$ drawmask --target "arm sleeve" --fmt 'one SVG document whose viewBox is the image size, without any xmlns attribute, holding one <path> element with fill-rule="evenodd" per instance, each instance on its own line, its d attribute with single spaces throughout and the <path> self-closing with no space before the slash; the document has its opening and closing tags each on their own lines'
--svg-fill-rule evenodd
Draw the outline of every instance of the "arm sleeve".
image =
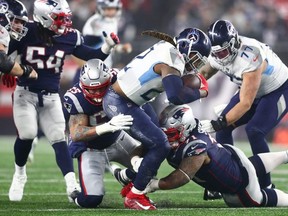
<svg viewBox="0 0 288 216">
<path fill-rule="evenodd" d="M 4 50 L 0 50 L 0 71 L 5 74 L 9 74 L 14 66 L 15 62 L 15 60 L 14 62 L 11 58 L 10 59 L 7 55 Z"/>
<path fill-rule="evenodd" d="M 194 101 L 200 98 L 200 91 L 197 89 L 192 89 L 183 85 L 183 82 L 179 76 L 175 75 L 169 75 L 165 77 L 164 77 L 162 81 L 165 90 L 167 95 L 167 99 L 172 103 L 176 105 L 179 105 L 189 103 Z"/>
<path fill-rule="evenodd" d="M 82 44 L 78 46 L 77 46 L 73 53 L 73 55 L 83 60 L 88 61 L 90 59 L 96 58 L 100 59 L 104 61 L 104 60 L 109 56 L 101 51 L 101 47 L 97 49 L 94 49 L 87 46 L 83 44 Z"/>
</svg>

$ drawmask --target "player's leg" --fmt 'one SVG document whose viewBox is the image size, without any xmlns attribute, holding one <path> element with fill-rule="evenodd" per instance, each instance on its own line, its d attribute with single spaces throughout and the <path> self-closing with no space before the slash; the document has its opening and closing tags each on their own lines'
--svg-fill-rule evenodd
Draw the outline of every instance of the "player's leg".
<svg viewBox="0 0 288 216">
<path fill-rule="evenodd" d="M 106 158 L 105 154 L 103 150 L 87 150 L 80 155 L 78 159 L 78 164 L 79 178 L 82 192 L 78 193 L 74 201 L 78 206 L 86 208 L 96 208 L 101 203 L 105 193 L 104 186 L 103 178 L 104 178 Z"/>
<path fill-rule="evenodd" d="M 74 191 L 80 190 L 78 183 L 77 183 L 74 171 L 72 158 L 70 157 L 66 140 L 65 133 L 65 121 L 60 98 L 58 94 L 54 94 L 50 95 L 43 95 L 44 102 L 44 106 L 39 108 L 39 122 L 42 130 L 45 135 L 52 146 L 55 152 L 56 162 L 62 173 L 64 177 L 66 184 L 66 189 L 68 196 L 69 201 L 71 202 L 73 201 L 70 196 Z"/>
<path fill-rule="evenodd" d="M 14 120 L 18 133 L 18 135 L 14 145 L 15 165 L 15 171 L 10 189 L 9 190 L 9 199 L 12 201 L 21 201 L 23 196 L 24 187 L 27 180 L 26 169 L 26 164 L 29 152 L 30 152 L 33 139 L 36 137 L 38 128 L 37 121 L 37 112 L 35 108 L 37 101 L 37 95 L 23 89 L 17 87 L 14 93 L 13 102 L 13 116 Z"/>
<path fill-rule="evenodd" d="M 270 152 L 268 144 L 266 140 L 266 135 L 279 123 L 282 118 L 287 112 L 287 107 L 284 105 L 288 103 L 288 98 L 287 102 L 281 91 L 277 92 L 271 93 L 260 100 L 257 106 L 255 113 L 253 117 L 245 127 L 250 144 L 252 149 L 253 155 L 260 153 Z M 264 188 L 271 185 L 271 179 L 268 173 L 266 176 L 259 179 L 261 188 Z"/>
</svg>

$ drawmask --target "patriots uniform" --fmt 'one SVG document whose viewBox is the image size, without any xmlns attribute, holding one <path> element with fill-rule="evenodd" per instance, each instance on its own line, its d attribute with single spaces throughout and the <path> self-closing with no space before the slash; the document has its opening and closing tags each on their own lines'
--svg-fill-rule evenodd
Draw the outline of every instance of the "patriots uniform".
<svg viewBox="0 0 288 216">
<path fill-rule="evenodd" d="M 64 61 L 66 55 L 73 55 L 86 61 L 93 58 L 97 58 L 104 60 L 108 55 L 104 54 L 100 49 L 96 50 L 83 45 L 83 40 L 79 31 L 75 29 L 71 29 L 67 34 L 61 35 L 56 35 L 52 37 L 53 45 L 49 46 L 44 42 L 43 38 L 38 35 L 40 34 L 38 24 L 34 22 L 29 22 L 26 26 L 29 30 L 26 36 L 21 41 L 11 40 L 9 46 L 9 55 L 15 57 L 19 54 L 21 54 L 20 59 L 21 63 L 29 65 L 37 69 L 38 79 L 36 80 L 20 78 L 18 84 L 20 86 L 28 86 L 32 89 L 47 90 L 50 92 L 58 92 L 60 83 L 60 78 L 63 68 Z"/>
<path fill-rule="evenodd" d="M 208 164 L 201 167 L 194 176 L 193 181 L 205 188 L 212 191 L 218 191 L 224 193 L 235 193 L 239 191 L 244 190 L 248 183 L 247 171 L 246 171 L 237 155 L 232 148 L 225 145 L 218 144 L 211 136 L 201 130 L 199 124 L 192 130 L 188 139 L 175 150 L 171 150 L 167 158 L 168 163 L 175 168 L 179 166 L 182 160 L 187 157 L 191 157 L 199 155 L 205 153 L 209 156 L 211 162 Z"/>
<path fill-rule="evenodd" d="M 87 100 L 86 100 L 81 88 L 78 83 L 70 89 L 65 93 L 64 98 L 65 101 L 63 103 L 65 108 L 64 113 L 67 122 L 71 115 L 84 114 L 89 115 L 89 120 L 90 126 L 96 126 L 104 123 L 109 121 L 109 120 L 103 110 L 102 106 L 96 106 L 92 104 Z M 78 157 L 80 153 L 84 151 L 88 148 L 101 150 L 106 148 L 113 144 L 116 140 L 120 133 L 119 131 L 112 133 L 107 133 L 97 137 L 92 140 L 85 142 L 75 142 L 69 141 L 69 151 L 73 157 Z"/>
</svg>

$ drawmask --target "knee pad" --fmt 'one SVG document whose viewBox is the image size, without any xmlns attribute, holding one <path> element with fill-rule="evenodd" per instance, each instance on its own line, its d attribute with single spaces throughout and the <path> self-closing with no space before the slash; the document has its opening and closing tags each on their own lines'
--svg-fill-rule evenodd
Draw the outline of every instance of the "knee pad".
<svg viewBox="0 0 288 216">
<path fill-rule="evenodd" d="M 87 208 L 97 208 L 102 201 L 103 199 L 103 195 L 98 195 L 100 196 L 94 195 L 85 195 L 82 193 L 80 193 L 75 200 L 76 204 L 77 204 L 82 207 Z"/>
</svg>

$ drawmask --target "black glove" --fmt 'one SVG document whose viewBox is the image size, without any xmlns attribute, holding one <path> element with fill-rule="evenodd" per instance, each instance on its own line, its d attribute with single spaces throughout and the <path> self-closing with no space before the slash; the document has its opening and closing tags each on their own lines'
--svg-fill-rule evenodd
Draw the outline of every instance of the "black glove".
<svg viewBox="0 0 288 216">
<path fill-rule="evenodd" d="M 21 69 L 22 67 L 23 73 L 22 77 L 27 78 L 28 78 L 31 73 L 33 70 L 33 69 L 30 65 L 26 65 L 20 64 Z"/>
<path fill-rule="evenodd" d="M 211 123 L 212 126 L 215 131 L 218 131 L 223 129 L 227 127 L 227 121 L 225 115 L 223 116 L 218 117 L 218 119 L 216 120 L 212 120 Z"/>
</svg>

